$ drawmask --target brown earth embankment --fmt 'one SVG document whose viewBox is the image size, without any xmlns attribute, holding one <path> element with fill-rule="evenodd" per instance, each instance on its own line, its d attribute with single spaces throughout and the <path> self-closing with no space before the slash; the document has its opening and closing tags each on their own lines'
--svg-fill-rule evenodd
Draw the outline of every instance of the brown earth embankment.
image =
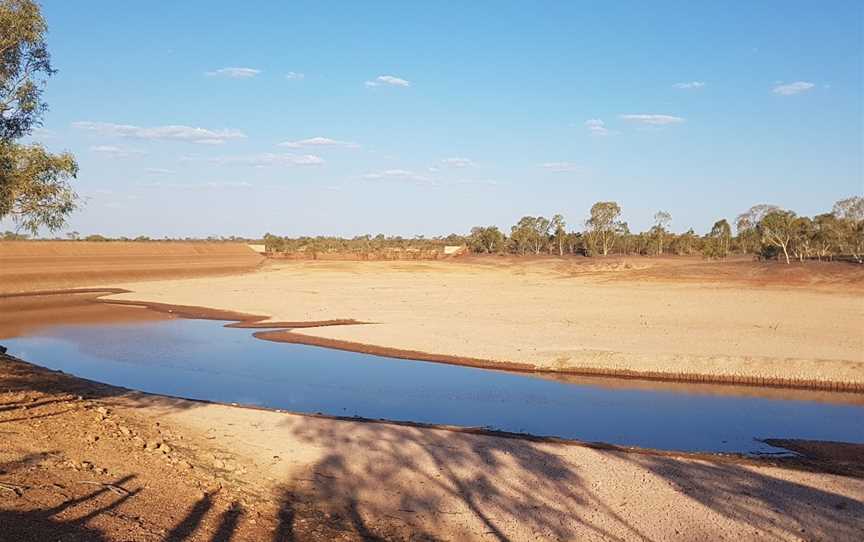
<svg viewBox="0 0 864 542">
<path fill-rule="evenodd" d="M 18 292 L 54 288 L 69 288 L 120 281 L 192 277 L 244 272 L 256 268 L 264 259 L 245 244 L 217 242 L 104 242 L 70 241 L 0 241 L 0 293 Z"/>
</svg>

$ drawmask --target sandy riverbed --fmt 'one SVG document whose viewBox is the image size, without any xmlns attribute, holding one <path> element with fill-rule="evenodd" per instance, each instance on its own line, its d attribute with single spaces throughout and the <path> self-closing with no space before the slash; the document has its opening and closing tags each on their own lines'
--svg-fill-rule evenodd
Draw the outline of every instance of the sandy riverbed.
<svg viewBox="0 0 864 542">
<path fill-rule="evenodd" d="M 557 370 L 618 371 L 639 374 L 808 383 L 844 383 L 864 387 L 864 271 L 851 266 L 814 264 L 791 270 L 747 262 L 706 264 L 698 260 L 632 260 L 601 265 L 585 258 L 570 262 L 555 260 L 524 262 L 481 260 L 473 263 L 429 262 L 297 262 L 270 265 L 257 272 L 239 275 L 119 284 L 132 292 L 112 298 L 201 306 L 269 316 L 275 321 L 319 321 L 350 318 L 371 324 L 306 329 L 294 332 L 313 342 L 358 349 L 361 345 Z"/>
</svg>

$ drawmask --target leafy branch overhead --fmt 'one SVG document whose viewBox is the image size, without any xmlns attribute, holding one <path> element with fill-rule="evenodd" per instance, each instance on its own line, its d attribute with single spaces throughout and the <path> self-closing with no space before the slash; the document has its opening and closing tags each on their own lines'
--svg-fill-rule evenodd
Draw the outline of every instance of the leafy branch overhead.
<svg viewBox="0 0 864 542">
<path fill-rule="evenodd" d="M 0 219 L 10 216 L 17 226 L 35 234 L 41 226 L 54 231 L 61 228 L 76 205 L 77 196 L 70 182 L 78 173 L 77 163 L 70 153 L 52 154 L 39 144 L 24 145 L 17 141 L 31 134 L 33 128 L 39 126 L 48 106 L 41 100 L 46 81 L 54 72 L 44 38 L 47 28 L 38 5 L 31 0 L 0 0 Z"/>
</svg>

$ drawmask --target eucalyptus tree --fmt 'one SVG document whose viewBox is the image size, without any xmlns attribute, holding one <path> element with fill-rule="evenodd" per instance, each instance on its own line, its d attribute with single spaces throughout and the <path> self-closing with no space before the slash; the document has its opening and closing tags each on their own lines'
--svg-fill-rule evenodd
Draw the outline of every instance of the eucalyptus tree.
<svg viewBox="0 0 864 542">
<path fill-rule="evenodd" d="M 536 217 L 530 216 L 525 216 L 520 219 L 518 223 L 511 228 L 511 238 L 515 243 L 518 250 L 522 255 L 529 251 L 539 255 L 548 242 L 549 231 L 552 223 L 549 219 L 541 216 Z"/>
<path fill-rule="evenodd" d="M 790 263 L 789 251 L 790 245 L 795 237 L 796 221 L 796 215 L 793 211 L 779 210 L 774 210 L 763 216 L 757 227 L 762 239 L 763 243 L 780 248 L 783 252 L 787 264 Z"/>
<path fill-rule="evenodd" d="M 613 247 L 618 235 L 622 234 L 626 226 L 620 219 L 621 209 L 617 202 L 597 202 L 590 208 L 590 215 L 586 223 L 586 237 L 592 251 L 600 252 L 603 256 L 607 256 Z"/>
<path fill-rule="evenodd" d="M 564 252 L 564 246 L 567 240 L 566 223 L 562 215 L 560 213 L 553 216 L 551 223 L 551 228 L 553 232 L 553 238 L 557 246 L 559 256 L 563 256 Z"/>
<path fill-rule="evenodd" d="M 725 218 L 715 222 L 708 236 L 717 243 L 717 248 L 718 256 L 724 258 L 728 257 L 731 240 L 731 227 Z"/>
<path fill-rule="evenodd" d="M 862 255 L 864 255 L 864 197 L 860 196 L 854 196 L 836 202 L 833 207 L 832 214 L 837 218 L 843 249 L 854 257 L 858 262 L 862 262 Z"/>
<path fill-rule="evenodd" d="M 47 106 L 41 98 L 46 81 L 54 73 L 45 41 L 47 27 L 38 5 L 33 0 L 0 0 L 0 218 L 10 217 L 19 229 L 23 229 L 35 234 L 42 225 L 53 231 L 60 229 L 76 206 L 77 196 L 69 181 L 77 175 L 78 165 L 70 153 L 52 154 L 39 144 L 24 145 L 16 142 L 39 126 Z"/>
<path fill-rule="evenodd" d="M 495 226 L 479 227 L 473 227 L 468 238 L 469 246 L 473 252 L 482 253 L 492 253 L 499 252 L 504 249 L 505 238 L 504 234 Z"/>
<path fill-rule="evenodd" d="M 739 244 L 741 251 L 745 254 L 749 252 L 758 250 L 761 244 L 761 238 L 758 229 L 758 225 L 764 216 L 771 212 L 780 210 L 779 206 L 768 204 L 759 204 L 753 206 L 745 212 L 739 215 L 736 220 L 736 226 Z"/>
<path fill-rule="evenodd" d="M 652 229 L 652 233 L 656 237 L 657 243 L 657 254 L 662 256 L 665 237 L 667 233 L 667 229 L 671 223 L 671 214 L 665 211 L 658 211 L 654 216 L 655 224 Z"/>
</svg>

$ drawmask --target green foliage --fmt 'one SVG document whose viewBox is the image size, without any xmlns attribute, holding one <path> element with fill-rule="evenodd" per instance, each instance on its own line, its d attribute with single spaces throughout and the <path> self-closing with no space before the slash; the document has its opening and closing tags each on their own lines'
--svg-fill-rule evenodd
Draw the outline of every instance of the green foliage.
<svg viewBox="0 0 864 542">
<path fill-rule="evenodd" d="M 549 241 L 549 232 L 552 224 L 550 220 L 541 216 L 536 217 L 530 216 L 525 216 L 515 225 L 511 229 L 511 238 L 515 244 L 517 249 L 520 254 L 530 253 L 539 254 L 547 245 Z"/>
<path fill-rule="evenodd" d="M 773 210 L 764 215 L 758 224 L 757 228 L 761 236 L 763 245 L 772 246 L 782 250 L 787 264 L 790 263 L 789 252 L 790 244 L 795 236 L 796 222 L 796 216 L 794 212 L 782 210 Z"/>
<path fill-rule="evenodd" d="M 476 253 L 496 253 L 505 250 L 505 236 L 496 226 L 480 227 L 479 226 L 472 229 L 468 238 L 468 245 L 471 250 Z"/>
<path fill-rule="evenodd" d="M 69 181 L 76 176 L 79 167 L 70 153 L 50 154 L 41 145 L 21 145 L 15 141 L 29 134 L 34 126 L 38 126 L 47 107 L 41 99 L 45 81 L 54 73 L 44 39 L 47 28 L 38 5 L 31 0 L 0 0 L 0 219 L 10 216 L 17 227 L 35 234 L 42 225 L 53 231 L 60 228 L 76 205 L 77 197 Z"/>
<path fill-rule="evenodd" d="M 0 143 L 0 217 L 11 216 L 17 227 L 35 234 L 40 226 L 44 226 L 54 231 L 62 227 L 68 214 L 75 208 L 77 196 L 68 181 L 77 174 L 78 168 L 73 155 L 66 153 L 56 155 L 49 153 L 39 145 L 19 145 L 12 143 Z"/>
<path fill-rule="evenodd" d="M 586 223 L 587 228 L 586 237 L 589 253 L 600 253 L 604 256 L 608 255 L 615 243 L 617 236 L 624 234 L 627 228 L 626 223 L 619 220 L 622 208 L 615 202 L 597 202 L 590 208 L 590 216 Z"/>
</svg>

